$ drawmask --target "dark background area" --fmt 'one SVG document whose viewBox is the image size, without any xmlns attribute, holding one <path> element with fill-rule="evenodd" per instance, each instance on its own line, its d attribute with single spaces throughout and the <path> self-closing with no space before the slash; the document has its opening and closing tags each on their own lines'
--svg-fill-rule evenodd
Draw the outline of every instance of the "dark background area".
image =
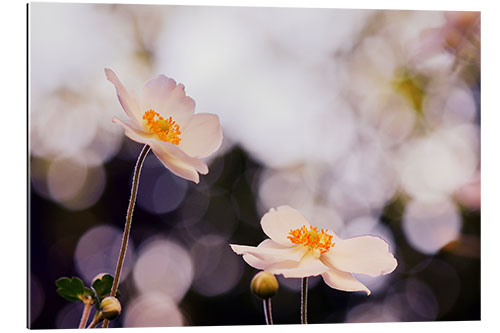
<svg viewBox="0 0 500 333">
<path fill-rule="evenodd" d="M 401 229 L 401 215 L 404 205 L 400 202 L 391 202 L 385 208 L 381 220 L 394 234 L 397 246 L 396 257 L 401 264 L 390 276 L 388 284 L 384 291 L 368 297 L 361 293 L 349 293 L 332 289 L 320 281 L 309 290 L 309 323 L 345 323 L 348 311 L 368 300 L 374 303 L 386 303 L 386 309 L 395 306 L 407 313 L 400 318 L 404 321 L 427 320 L 425 310 L 418 305 L 415 311 L 404 296 L 408 288 L 419 287 L 414 281 L 423 282 L 434 296 L 437 303 L 424 304 L 431 308 L 438 307 L 435 320 L 480 320 L 480 257 L 470 258 L 455 254 L 456 247 L 452 243 L 434 256 L 426 256 L 411 248 L 407 243 Z M 80 235 L 103 219 L 122 229 L 129 196 L 130 184 L 122 180 L 131 177 L 134 161 L 121 159 L 120 155 L 105 165 L 110 176 L 109 183 L 100 200 L 89 210 L 74 212 L 41 197 L 31 190 L 30 211 L 30 270 L 37 278 L 44 296 L 44 302 L 37 318 L 30 326 L 36 329 L 47 329 L 56 327 L 57 316 L 69 303 L 56 294 L 55 280 L 62 276 L 78 276 L 73 263 L 73 253 Z M 237 224 L 236 230 L 228 242 L 239 244 L 257 244 L 265 238 L 259 226 L 259 219 L 253 194 L 255 178 L 263 168 L 254 161 L 238 146 L 212 162 L 210 169 L 223 169 L 218 176 L 211 173 L 202 177 L 199 185 L 189 184 L 187 198 L 202 188 L 209 197 L 209 206 L 202 217 L 203 225 L 195 225 L 200 233 L 214 232 L 228 224 Z M 190 325 L 200 326 L 221 325 L 256 325 L 265 324 L 260 300 L 249 291 L 250 280 L 257 271 L 246 264 L 240 280 L 229 292 L 209 298 L 190 289 L 178 305 Z M 178 222 L 183 205 L 197 204 L 187 200 L 171 213 L 160 215 L 151 214 L 136 205 L 131 237 L 136 245 L 157 234 L 168 235 L 188 242 Z M 299 323 L 300 292 L 281 287 L 277 295 L 272 299 L 275 324 Z M 462 209 L 463 235 L 480 237 L 480 213 Z M 141 146 L 133 142 L 125 141 L 121 151 L 129 150 L 139 153 Z M 122 282 L 121 288 L 134 294 L 134 287 L 130 277 Z M 159 165 L 152 153 L 147 158 L 147 165 Z M 76 327 L 80 313 L 76 310 L 74 323 L 63 328 Z M 31 294 L 31 306 L 38 305 L 37 294 Z M 130 295 L 124 292 L 122 301 L 125 305 Z M 144 184 L 140 183 L 139 196 L 144 195 Z M 56 230 L 65 235 L 62 242 L 59 238 Z M 120 318 L 113 322 L 114 326 L 120 326 Z M 391 294 L 396 300 L 387 301 Z M 374 308 L 369 313 L 380 311 Z M 148 172 L 147 166 L 142 173 Z"/>
</svg>

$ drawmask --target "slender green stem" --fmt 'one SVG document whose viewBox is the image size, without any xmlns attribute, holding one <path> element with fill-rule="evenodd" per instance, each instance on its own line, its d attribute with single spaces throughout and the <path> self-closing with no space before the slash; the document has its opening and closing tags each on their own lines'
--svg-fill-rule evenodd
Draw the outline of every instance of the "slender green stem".
<svg viewBox="0 0 500 333">
<path fill-rule="evenodd" d="M 149 145 L 145 145 L 142 150 L 140 154 L 135 167 L 130 199 L 128 208 L 127 212 L 126 221 L 123 234 L 120 252 L 117 264 L 112 287 L 110 295 L 115 297 L 118 286 L 127 248 L 130 232 L 133 212 L 135 204 L 140 175 L 143 163 L 150 149 Z M 105 320 L 103 324 L 103 328 L 107 328 L 110 320 Z"/>
<path fill-rule="evenodd" d="M 268 325 L 273 325 L 272 311 L 271 304 L 271 298 L 266 298 L 268 299 L 263 299 L 263 303 L 264 313 L 267 326 Z"/>
<path fill-rule="evenodd" d="M 302 279 L 301 296 L 301 324 L 307 324 L 307 305 L 308 279 L 309 278 L 305 277 Z"/>
<path fill-rule="evenodd" d="M 97 324 L 101 322 L 103 317 L 102 312 L 99 311 L 94 317 L 93 321 L 91 323 L 87 328 L 95 328 Z"/>
<path fill-rule="evenodd" d="M 89 317 L 91 308 L 93 303 L 90 301 L 91 299 L 90 295 L 89 297 L 84 303 L 84 308 L 82 314 L 81 321 L 80 319 L 79 329 L 84 328 L 85 328 L 86 325 Z"/>
</svg>

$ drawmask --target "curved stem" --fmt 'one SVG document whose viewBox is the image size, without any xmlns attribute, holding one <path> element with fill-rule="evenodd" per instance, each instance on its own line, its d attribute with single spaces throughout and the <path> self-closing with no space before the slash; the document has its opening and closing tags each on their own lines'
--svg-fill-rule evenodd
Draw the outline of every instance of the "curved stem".
<svg viewBox="0 0 500 333">
<path fill-rule="evenodd" d="M 308 279 L 309 278 L 305 277 L 302 279 L 301 296 L 301 324 L 307 324 L 307 294 L 308 290 L 307 289 L 308 283 Z"/>
<path fill-rule="evenodd" d="M 99 311 L 94 317 L 93 321 L 91 323 L 87 328 L 95 328 L 97 324 L 101 322 L 102 320 L 102 312 Z"/>
<path fill-rule="evenodd" d="M 271 304 L 271 298 L 266 298 L 268 299 L 263 299 L 263 303 L 264 313 L 267 326 L 268 325 L 273 325 L 272 311 Z"/>
<path fill-rule="evenodd" d="M 110 295 L 115 297 L 118 286 L 127 248 L 130 232 L 133 212 L 135 204 L 140 175 L 143 163 L 147 155 L 150 150 L 150 146 L 145 145 L 142 150 L 136 163 L 133 180 L 130 199 L 127 212 L 126 221 L 123 234 L 119 257 L 118 259 L 115 273 L 112 287 Z M 110 320 L 105 320 L 103 324 L 103 328 L 107 328 Z"/>
<path fill-rule="evenodd" d="M 90 295 L 88 300 L 84 302 L 84 308 L 82 314 L 81 321 L 80 319 L 79 329 L 84 328 L 86 326 L 92 305 L 92 304 L 90 301 Z"/>
</svg>

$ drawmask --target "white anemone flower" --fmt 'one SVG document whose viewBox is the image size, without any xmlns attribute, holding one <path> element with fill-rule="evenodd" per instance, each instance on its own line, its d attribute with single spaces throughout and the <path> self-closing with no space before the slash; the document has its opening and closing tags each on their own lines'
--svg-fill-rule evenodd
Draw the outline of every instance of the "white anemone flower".
<svg viewBox="0 0 500 333">
<path fill-rule="evenodd" d="M 252 267 L 274 274 L 281 274 L 286 278 L 300 278 L 321 275 L 326 284 L 332 288 L 349 292 L 364 291 L 369 296 L 370 290 L 355 278 L 352 273 L 366 274 L 373 277 L 391 273 L 397 267 L 397 261 L 389 250 L 389 245 L 383 239 L 370 235 L 346 239 L 342 239 L 332 232 L 311 226 L 305 217 L 296 210 L 289 206 L 281 206 L 276 209 L 272 209 L 262 217 L 261 222 L 262 229 L 270 238 L 263 241 L 256 247 L 231 244 L 231 248 L 238 254 L 243 255 L 243 259 Z"/>
<path fill-rule="evenodd" d="M 149 145 L 154 153 L 167 168 L 178 176 L 199 183 L 199 173 L 208 174 L 207 164 L 200 159 L 210 155 L 221 146 L 223 135 L 218 116 L 214 114 L 206 113 L 194 114 L 195 102 L 185 94 L 184 85 L 175 83 L 176 81 L 163 75 L 159 75 L 146 82 L 139 99 L 133 92 L 127 91 L 114 72 L 109 69 L 105 69 L 106 77 L 115 87 L 120 102 L 129 119 L 124 121 L 114 117 L 112 121 L 123 127 L 126 136 L 137 142 Z"/>
</svg>

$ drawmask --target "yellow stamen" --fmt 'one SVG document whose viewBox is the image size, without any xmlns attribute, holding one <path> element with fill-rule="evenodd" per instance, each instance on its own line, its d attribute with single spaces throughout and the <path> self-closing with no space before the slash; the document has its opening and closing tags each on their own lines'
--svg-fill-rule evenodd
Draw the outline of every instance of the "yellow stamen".
<svg viewBox="0 0 500 333">
<path fill-rule="evenodd" d="M 301 244 L 307 246 L 312 251 L 315 256 L 318 256 L 329 251 L 331 247 L 332 247 L 336 244 L 331 242 L 333 237 L 334 236 L 327 234 L 328 230 L 322 230 L 318 231 L 316 227 L 310 226 L 308 231 L 304 225 L 300 228 L 296 229 L 291 229 L 287 238 L 294 244 Z"/>
<path fill-rule="evenodd" d="M 173 120 L 171 116 L 167 119 L 165 119 L 156 112 L 151 109 L 144 113 L 142 119 L 146 121 L 146 125 L 150 132 L 157 135 L 159 139 L 163 141 L 170 142 L 176 145 L 179 145 L 181 132 L 179 129 L 179 125 Z"/>
</svg>

